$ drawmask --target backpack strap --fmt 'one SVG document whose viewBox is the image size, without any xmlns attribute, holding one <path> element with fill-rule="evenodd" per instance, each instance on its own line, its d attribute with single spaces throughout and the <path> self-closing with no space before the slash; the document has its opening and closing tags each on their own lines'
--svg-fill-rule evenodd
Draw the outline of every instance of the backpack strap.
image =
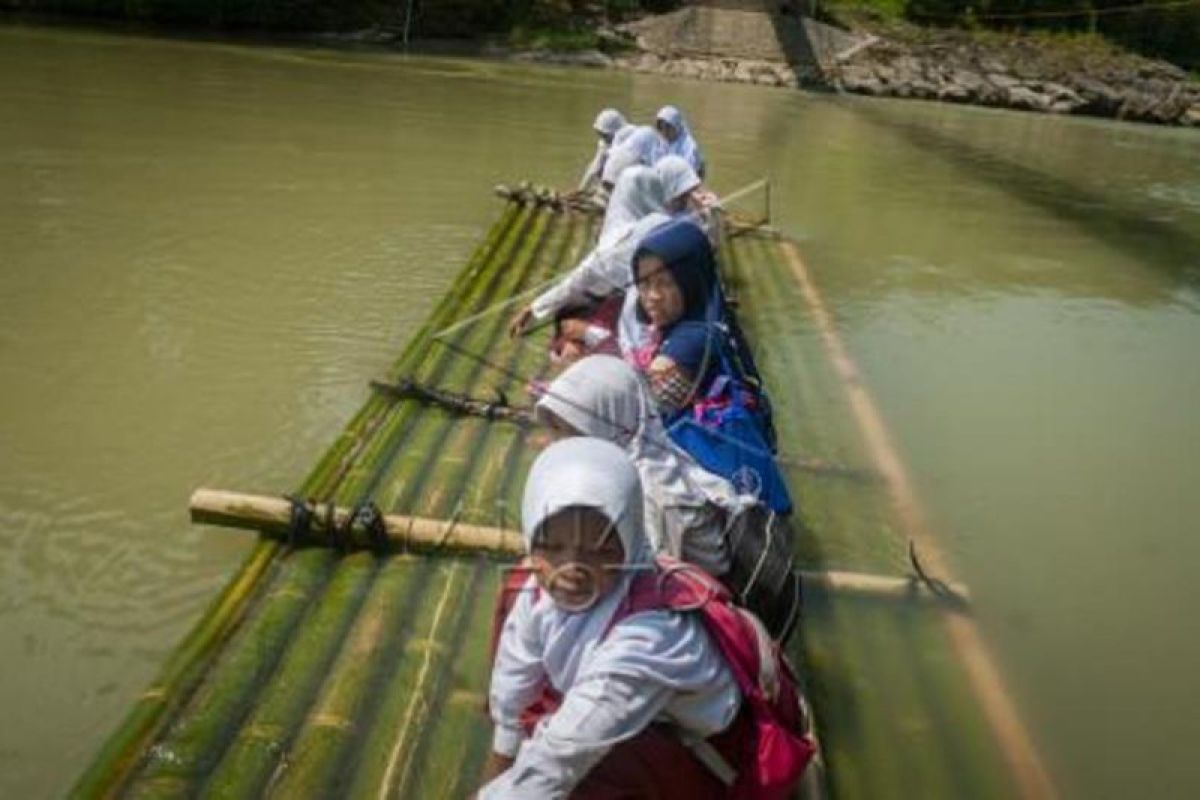
<svg viewBox="0 0 1200 800">
<path fill-rule="evenodd" d="M 523 591 L 533 591 L 536 599 L 541 590 L 536 581 L 530 581 L 533 573 L 528 559 L 523 559 L 515 565 L 506 569 L 498 591 L 498 595 L 493 614 L 490 648 L 491 659 L 494 663 L 505 621 Z"/>
</svg>

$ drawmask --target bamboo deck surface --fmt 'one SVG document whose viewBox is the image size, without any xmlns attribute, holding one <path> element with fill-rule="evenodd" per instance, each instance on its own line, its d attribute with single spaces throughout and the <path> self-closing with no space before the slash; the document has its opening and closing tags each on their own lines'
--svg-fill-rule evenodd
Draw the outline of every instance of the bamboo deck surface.
<svg viewBox="0 0 1200 800">
<path fill-rule="evenodd" d="M 503 563 L 484 556 L 347 553 L 316 547 L 293 550 L 264 537 L 116 730 L 72 791 L 77 797 L 463 797 L 474 789 L 490 742 L 491 727 L 484 713 L 491 614 Z M 843 798 L 998 798 L 1014 796 L 1014 786 L 939 619 L 940 611 L 922 603 L 889 602 L 836 595 L 811 603 L 792 648 L 805 673 L 819 726 L 832 796 Z M 298 489 L 305 496 L 347 505 L 371 499 L 385 512 L 513 528 L 523 479 L 536 452 L 519 428 L 368 393 L 366 402 Z M 412 376 L 441 387 L 485 396 L 498 388 L 520 403 L 526 378 L 547 373 L 544 333 L 515 346 L 503 334 L 509 313 L 489 314 L 454 331 L 451 348 L 434 342 L 433 334 L 572 267 L 594 236 L 594 217 L 510 201 L 447 293 L 385 378 Z M 720 258 L 774 401 L 782 452 L 857 464 L 867 464 L 867 454 L 833 370 L 823 354 L 777 240 L 746 232 L 726 242 Z M 798 545 L 801 565 L 904 575 L 908 562 L 886 492 L 879 484 L 798 471 L 788 475 L 809 532 Z M 488 363 L 462 355 L 462 350 L 486 356 Z"/>
</svg>

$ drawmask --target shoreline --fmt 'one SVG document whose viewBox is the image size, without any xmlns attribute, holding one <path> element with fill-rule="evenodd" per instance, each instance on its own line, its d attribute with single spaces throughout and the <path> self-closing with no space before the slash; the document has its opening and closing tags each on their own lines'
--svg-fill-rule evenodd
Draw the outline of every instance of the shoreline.
<svg viewBox="0 0 1200 800">
<path fill-rule="evenodd" d="M 470 57 L 591 69 L 607 69 L 689 79 L 899 99 L 914 99 L 1033 112 L 1087 117 L 1200 129 L 1200 81 L 1177 66 L 1124 51 L 1101 39 L 1081 37 L 1073 39 L 1025 34 L 926 28 L 904 23 L 851 19 L 844 30 L 820 26 L 852 44 L 841 53 L 820 60 L 820 66 L 767 58 L 751 58 L 693 51 L 679 52 L 649 44 L 638 32 L 671 15 L 649 16 L 616 28 L 603 27 L 602 38 L 637 43 L 611 54 L 597 50 L 518 49 L 486 37 L 470 39 L 419 38 L 403 46 L 397 33 L 379 26 L 352 31 L 276 31 L 264 29 L 230 30 L 41 13 L 0 12 L 0 24 L 95 31 L 202 42 L 311 47 L 352 52 Z"/>
</svg>

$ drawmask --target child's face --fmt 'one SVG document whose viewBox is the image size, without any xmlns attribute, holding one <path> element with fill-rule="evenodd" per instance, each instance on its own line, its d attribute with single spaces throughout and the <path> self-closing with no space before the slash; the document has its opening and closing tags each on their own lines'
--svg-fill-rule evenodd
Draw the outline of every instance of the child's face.
<svg viewBox="0 0 1200 800">
<path fill-rule="evenodd" d="M 682 292 L 677 282 L 662 260 L 656 256 L 643 256 L 637 262 L 637 285 L 639 302 L 651 323 L 660 328 L 672 324 L 683 315 L 684 305 Z"/>
<path fill-rule="evenodd" d="M 531 556 L 539 584 L 562 609 L 570 611 L 584 611 L 590 608 L 616 584 L 623 566 L 625 554 L 615 527 L 602 513 L 590 508 L 571 507 L 554 514 L 545 521 L 532 549 Z"/>
</svg>

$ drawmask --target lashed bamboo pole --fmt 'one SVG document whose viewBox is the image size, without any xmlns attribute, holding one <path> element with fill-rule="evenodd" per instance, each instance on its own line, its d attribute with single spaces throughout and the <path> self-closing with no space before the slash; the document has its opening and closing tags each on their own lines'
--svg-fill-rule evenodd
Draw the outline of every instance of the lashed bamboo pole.
<svg viewBox="0 0 1200 800">
<path fill-rule="evenodd" d="M 521 539 L 515 531 L 397 514 L 383 515 L 387 542 L 395 549 L 446 553 L 479 552 L 513 555 L 521 551 Z M 260 530 L 270 536 L 286 536 L 289 530 L 292 506 L 290 501 L 280 498 L 201 488 L 193 493 L 189 505 L 193 522 Z M 335 538 L 324 539 L 324 533 L 319 527 L 329 516 L 329 503 L 313 503 L 313 523 L 308 531 L 300 532 L 302 543 L 309 537 L 321 537 L 325 543 L 336 543 Z M 348 529 L 350 547 L 363 548 L 372 546 L 370 532 L 356 524 Z M 332 522 L 339 528 L 346 528 L 352 512 L 351 508 L 338 506 L 333 509 Z"/>
<path fill-rule="evenodd" d="M 173 653 L 155 681 L 108 740 L 71 790 L 71 797 L 102 798 L 115 796 L 171 713 L 178 709 L 203 678 L 206 667 L 238 624 L 253 596 L 259 581 L 279 551 L 278 543 L 264 540 L 249 554 L 238 572 Z M 352 434 L 341 438 L 318 463 L 304 484 L 304 492 L 315 494 L 338 481 L 334 467 L 339 461 L 348 462 L 347 450 L 355 451 L 367 437 Z M 520 209 L 510 203 L 477 250 L 471 261 L 484 262 L 494 243 L 513 223 Z M 380 400 L 372 409 L 370 402 L 347 427 L 347 432 L 370 430 L 377 414 L 386 407 Z M 401 363 L 421 353 L 422 339 L 430 333 L 428 325 L 413 338 L 400 359 Z M 449 292 L 433 316 L 453 305 L 456 294 Z"/>
<path fill-rule="evenodd" d="M 470 280 L 460 288 L 465 301 L 456 307 L 462 313 L 471 313 L 486 306 L 496 295 L 497 287 L 512 269 L 520 245 L 529 238 L 536 221 L 530 209 L 521 209 L 518 217 L 490 256 L 466 275 Z M 368 476 L 364 483 L 355 482 L 355 489 L 338 494 L 339 499 L 350 502 L 375 494 L 382 479 L 402 448 L 412 437 L 411 423 L 424 419 L 415 404 L 402 404 L 398 409 L 392 408 L 382 436 L 377 437 L 374 443 L 362 453 L 356 473 Z M 405 374 L 437 375 L 453 358 L 441 347 L 431 346 L 432 338 L 426 338 L 420 349 L 414 351 L 413 358 L 404 362 Z"/>
<path fill-rule="evenodd" d="M 842 342 L 835 325 L 794 243 L 782 239 L 780 251 L 795 277 L 829 357 L 840 377 L 873 459 L 890 489 L 896 512 L 907 536 L 919 546 L 931 569 L 940 575 L 950 575 L 949 564 L 929 526 L 923 509 L 881 416 L 866 388 L 860 372 Z M 961 615 L 952 614 L 944 617 L 947 633 L 965 668 L 1007 762 L 1015 777 L 1021 796 L 1027 798 L 1052 798 L 1058 796 L 1054 785 L 1006 687 L 995 661 L 973 621 Z"/>
<path fill-rule="evenodd" d="M 71 790 L 70 796 L 80 798 L 112 798 L 142 757 L 146 745 L 159 730 L 163 719 L 173 712 L 202 679 L 208 662 L 235 628 L 261 577 L 271 566 L 275 548 L 274 544 L 259 544 L 236 574 L 181 644 L 172 654 L 154 682 L 140 697 L 124 721 Z"/>
<path fill-rule="evenodd" d="M 816 714 L 830 730 L 825 745 L 839 795 L 887 798 L 915 793 L 933 796 L 948 785 L 970 786 L 981 798 L 993 796 L 997 786 L 1011 787 L 997 750 L 990 751 L 991 760 L 979 756 L 992 741 L 977 703 L 964 704 L 956 687 L 966 688 L 965 675 L 954 659 L 936 658 L 919 664 L 905 658 L 905 639 L 893 627 L 899 618 L 881 609 L 841 601 L 810 604 L 802 638 L 806 658 L 812 645 L 807 634 L 836 631 L 836 642 L 812 652 Z M 863 523 L 885 510 L 886 497 L 874 487 L 852 487 L 823 484 L 802 493 L 801 510 L 820 534 L 801 544 L 808 563 L 823 563 L 831 550 L 835 558 L 858 562 L 863 554 L 874 554 L 886 523 L 844 526 L 847 515 Z M 815 419 L 812 391 L 837 376 L 811 375 L 821 364 L 801 354 L 795 337 L 782 337 L 769 352 L 769 363 L 761 364 L 769 377 L 786 375 L 793 390 L 775 401 L 781 440 L 794 446 L 802 434 L 805 447 L 824 452 L 837 445 L 826 425 L 799 424 Z M 777 255 L 775 242 L 754 235 L 735 243 L 736 264 L 754 278 L 744 283 L 749 326 L 755 333 L 766 330 L 780 337 L 795 308 L 788 300 L 796 290 L 794 281 Z M 916 734 L 926 729 L 916 720 L 938 718 L 956 735 L 932 744 L 914 736 L 897 739 L 896 730 L 913 723 Z M 903 564 L 901 547 L 892 547 L 893 557 L 876 565 L 887 569 Z M 862 694 L 853 701 L 841 702 L 851 684 Z M 914 625 L 927 626 L 928 616 L 914 616 Z M 807 412 L 807 420 L 793 413 L 798 405 Z M 864 519 L 858 519 L 861 509 L 874 507 Z M 933 652 L 944 652 L 948 643 L 943 640 Z M 892 605 L 889 610 L 901 612 L 910 606 Z M 968 762 L 962 755 L 968 751 L 976 757 Z M 918 683 L 926 689 L 917 695 Z"/>
<path fill-rule="evenodd" d="M 510 559 L 525 552 L 519 531 L 480 525 L 457 524 L 452 521 L 393 514 L 383 516 L 387 542 L 401 551 L 438 552 L 450 555 L 464 553 L 482 553 Z M 189 507 L 194 522 L 261 531 L 269 535 L 287 536 L 289 530 L 291 503 L 283 498 L 209 489 L 198 489 L 193 493 Z M 921 582 L 912 578 L 864 574 L 856 572 L 801 570 L 802 585 L 812 589 L 833 592 L 852 592 L 866 595 L 899 599 L 926 595 Z M 359 547 L 371 547 L 370 534 L 359 526 L 351 526 L 347 544 Z M 353 510 L 334 506 L 331 517 L 337 525 L 345 527 Z M 948 584 L 949 590 L 963 600 L 969 599 L 969 589 L 959 584 Z M 313 519 L 325 519 L 330 512 L 328 504 L 315 504 Z M 321 536 L 320 529 L 308 533 Z"/>
<path fill-rule="evenodd" d="M 482 649 L 487 636 L 468 643 L 460 638 L 460 627 L 466 620 L 470 599 L 487 567 L 482 562 L 465 572 L 465 565 L 457 566 L 429 619 L 428 635 L 420 643 L 408 643 L 398 664 L 388 672 L 393 676 L 379 694 L 381 701 L 364 739 L 355 746 L 354 783 L 349 791 L 356 796 L 409 796 L 412 781 L 436 771 L 427 761 L 439 755 L 426 746 L 425 737 L 417 735 L 436 708 L 442 706 L 449 684 L 444 666 L 462 647 Z M 509 431 L 477 420 L 457 421 L 439 449 L 441 456 L 433 465 L 429 485 L 442 490 L 426 494 L 424 512 L 443 517 L 458 507 L 467 485 L 482 484 L 485 498 L 494 491 L 505 447 L 498 447 L 497 435 Z M 545 273 L 556 268 L 567 252 L 575 228 L 574 221 L 557 214 L 548 219 L 552 227 L 534 269 L 540 274 L 529 274 L 527 282 L 537 283 Z M 469 380 L 498 378 L 506 389 L 513 390 L 511 373 L 522 374 L 522 363 L 546 361 L 543 349 L 524 347 L 505 354 L 496 363 L 500 370 L 473 369 Z M 503 336 L 506 317 L 494 316 L 476 321 L 472 346 L 484 346 Z M 447 723 L 444 715 L 438 715 L 438 730 Z M 466 710 L 478 721 L 478 708 Z M 420 760 L 420 772 L 412 769 Z"/>
<path fill-rule="evenodd" d="M 193 785 L 203 780 L 221 755 L 221 748 L 213 744 L 226 741 L 233 726 L 241 720 L 270 673 L 313 596 L 320 593 L 333 560 L 331 552 L 310 551 L 296 554 L 281 563 L 278 575 L 224 650 L 175 723 L 170 726 L 148 756 L 142 770 L 133 777 L 126 793 L 130 797 L 161 797 L 155 785 L 172 785 L 174 779 Z"/>
<path fill-rule="evenodd" d="M 377 729 L 363 746 L 353 793 L 374 796 L 464 796 L 476 787 L 477 773 L 490 743 L 489 726 L 481 723 L 482 698 L 489 671 L 486 645 L 498 570 L 477 566 L 464 593 L 457 601 L 458 624 L 435 646 L 422 652 L 415 650 L 401 663 L 420 657 L 422 668 L 410 685 L 408 676 L 398 677 L 383 694 L 384 707 L 379 717 L 406 720 L 403 725 Z M 514 484 L 519 487 L 522 471 L 513 467 L 529 450 L 514 430 L 506 426 L 487 425 L 466 474 L 445 475 L 462 488 L 471 487 L 471 496 L 462 500 L 506 497 Z M 558 246 L 550 241 L 540 274 L 531 279 L 537 284 L 550 274 L 572 266 L 581 255 L 594 221 L 573 216 L 556 222 L 567 230 Z M 525 345 L 496 363 L 485 375 L 502 381 L 501 388 L 510 392 L 518 390 L 524 379 L 543 370 L 547 356 L 541 347 Z M 424 507 L 426 513 L 443 516 L 457 500 L 451 492 Z M 411 734 L 415 724 L 436 714 L 437 724 L 425 735 L 414 739 Z M 375 753 L 386 753 L 389 770 L 381 773 Z M 452 660 L 453 670 L 436 666 Z M 458 688 L 464 680 L 472 690 Z M 498 508 L 496 517 L 505 516 Z"/>
<path fill-rule="evenodd" d="M 414 769 L 414 761 L 424 734 L 429 730 L 432 711 L 440 701 L 442 688 L 447 684 L 447 669 L 459 624 L 468 606 L 470 587 L 480 571 L 480 566 L 460 559 L 440 559 L 429 566 L 437 572 L 413 618 L 399 659 L 387 670 L 386 679 L 379 688 L 373 724 L 354 748 L 355 761 L 348 796 L 368 798 L 405 797 L 404 790 Z"/>
<path fill-rule="evenodd" d="M 503 237 L 495 240 L 486 258 L 474 262 L 460 277 L 451 293 L 457 302 L 440 306 L 444 313 L 435 314 L 431 326 L 488 303 L 494 295 L 497 276 L 507 273 L 515 244 L 528 234 L 530 219 L 528 213 L 514 219 L 505 214 L 510 220 L 503 228 Z M 371 492 L 379 474 L 388 466 L 387 455 L 397 451 L 400 442 L 407 440 L 410 430 L 409 421 L 420 416 L 417 409 L 406 406 L 397 414 L 391 414 L 377 437 L 378 444 L 359 458 L 360 463 L 347 474 L 338 494 L 355 499 Z M 298 655 L 301 661 L 314 661 L 308 654 L 318 648 L 330 653 L 336 650 L 370 583 L 373 571 L 354 571 L 337 586 L 339 590 L 321 598 L 319 611 L 326 617 L 342 619 L 345 624 L 328 627 L 328 636 L 324 638 L 301 637 L 304 644 Z M 262 786 L 292 737 L 311 700 L 306 699 L 286 706 L 289 716 L 277 720 L 277 736 L 268 752 L 261 747 L 249 751 L 258 757 L 237 761 L 237 770 L 215 786 Z M 411 344 L 397 364 L 396 371 L 408 372 L 432 360 L 446 360 L 446 353 L 413 348 Z M 251 729 L 248 734 L 252 738 L 258 735 Z M 493 234 L 502 229 L 499 225 L 493 229 Z"/>
<path fill-rule="evenodd" d="M 376 651 L 403 635 L 413 608 L 420 603 L 428 583 L 429 571 L 421 560 L 410 556 L 394 556 L 384 562 L 363 607 L 331 667 L 317 699 L 285 756 L 280 759 L 265 795 L 280 798 L 336 796 L 339 792 L 335 783 L 347 744 L 354 732 L 368 697 L 366 689 L 377 669 Z"/>
<path fill-rule="evenodd" d="M 261 796 L 281 751 L 290 741 L 312 701 L 313 696 L 337 655 L 344 637 L 365 599 L 371 578 L 377 567 L 376 560 L 369 552 L 357 552 L 339 559 L 336 572 L 309 617 L 304 620 L 296 640 L 291 645 L 279 671 L 265 687 L 254 708 L 205 783 L 202 796 L 208 798 L 247 798 Z"/>
<path fill-rule="evenodd" d="M 397 648 L 396 637 L 389 637 L 372 650 L 368 663 L 347 662 L 339 658 L 330 671 L 319 700 L 281 763 L 294 763 L 281 776 L 273 791 L 285 795 L 312 786 L 329 786 L 334 774 L 356 766 L 355 758 L 363 730 L 370 727 L 377 708 L 365 700 L 374 694 L 381 677 L 393 670 Z M 543 235 L 544 223 L 534 218 L 518 238 L 509 241 L 495 261 L 504 268 L 488 268 L 486 283 L 480 275 L 481 290 L 477 307 L 510 290 L 514 281 L 519 283 Z M 428 475 L 430 465 L 446 454 L 437 447 L 420 447 L 426 433 L 438 427 L 435 415 L 414 412 L 415 425 L 408 428 L 402 440 L 414 451 L 423 452 L 427 463 L 417 465 L 410 475 Z M 398 445 L 372 455 L 371 477 L 347 497 L 361 498 L 386 483 L 385 476 L 393 472 L 393 457 L 398 451 Z M 456 370 L 453 354 L 436 347 L 417 368 L 435 376 Z M 321 720 L 331 714 L 330 709 L 343 716 L 353 713 L 353 729 L 326 725 Z M 379 586 L 377 581 L 370 594 L 385 593 L 376 603 L 388 605 L 388 596 L 399 590 Z M 348 640 L 351 647 L 365 636 L 361 626 L 365 624 L 360 618 Z M 423 607 L 414 600 L 413 607 L 419 611 Z M 370 618 L 365 608 L 362 618 Z"/>
</svg>

